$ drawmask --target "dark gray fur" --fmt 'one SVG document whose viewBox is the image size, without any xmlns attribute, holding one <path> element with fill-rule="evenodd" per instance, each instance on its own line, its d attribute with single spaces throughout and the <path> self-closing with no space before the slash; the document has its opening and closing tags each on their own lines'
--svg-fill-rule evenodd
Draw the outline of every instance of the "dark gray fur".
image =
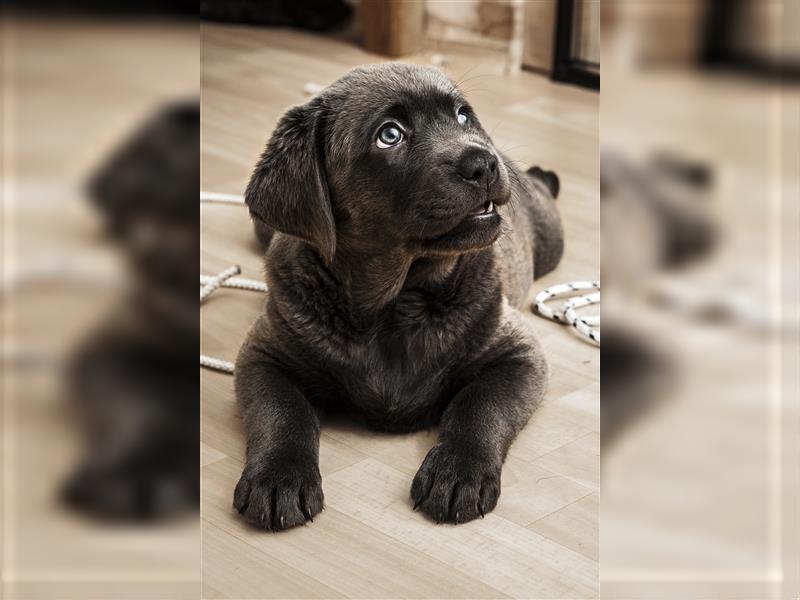
<svg viewBox="0 0 800 600">
<path fill-rule="evenodd" d="M 247 463 L 234 495 L 234 506 L 248 522 L 270 531 L 305 523 L 324 507 L 318 461 L 320 412 L 344 413 L 379 431 L 406 432 L 439 425 L 439 439 L 419 469 L 410 491 L 414 506 L 439 522 L 465 522 L 493 510 L 499 497 L 501 468 L 509 447 L 544 395 L 549 369 L 536 339 L 514 307 L 522 303 L 533 279 L 556 267 L 563 250 L 563 236 L 551 189 L 554 176 L 525 175 L 501 157 L 457 88 L 437 69 L 400 64 L 358 67 L 303 106 L 293 108 L 281 119 L 253 174 L 245 196 L 261 240 L 268 244 L 266 267 L 270 291 L 265 313 L 254 324 L 236 362 L 236 393 L 247 436 Z M 405 128 L 406 139 L 391 148 L 376 147 L 377 132 L 388 118 Z M 497 214 L 467 216 L 492 199 Z M 469 121 L 459 125 L 456 112 L 462 107 Z"/>
</svg>

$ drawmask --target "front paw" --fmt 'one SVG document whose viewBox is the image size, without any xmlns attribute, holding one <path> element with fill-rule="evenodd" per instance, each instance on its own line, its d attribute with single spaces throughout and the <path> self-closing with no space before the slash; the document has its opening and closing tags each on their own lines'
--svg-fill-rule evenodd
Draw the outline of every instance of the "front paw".
<svg viewBox="0 0 800 600">
<path fill-rule="evenodd" d="M 315 458 L 299 459 L 295 457 L 288 459 L 267 457 L 248 461 L 234 492 L 234 508 L 252 525 L 270 531 L 278 531 L 304 524 L 309 521 L 323 509 L 324 499 L 318 465 Z"/>
<path fill-rule="evenodd" d="M 445 444 L 437 444 L 429 452 L 417 473 L 412 484 L 411 495 L 415 510 L 419 509 L 437 522 L 463 523 L 484 515 L 494 509 L 500 494 L 501 461 L 492 460 L 473 451 L 461 449 Z"/>
</svg>

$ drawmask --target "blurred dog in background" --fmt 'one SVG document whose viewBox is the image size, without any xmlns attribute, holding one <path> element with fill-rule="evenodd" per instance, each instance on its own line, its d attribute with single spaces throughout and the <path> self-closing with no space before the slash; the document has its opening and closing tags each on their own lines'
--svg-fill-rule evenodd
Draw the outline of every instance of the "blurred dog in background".
<svg viewBox="0 0 800 600">
<path fill-rule="evenodd" d="M 88 184 L 91 200 L 104 217 L 110 236 L 128 260 L 133 281 L 126 299 L 93 331 L 71 360 L 69 379 L 85 431 L 86 457 L 63 486 L 63 498 L 69 505 L 93 515 L 115 519 L 155 518 L 199 507 L 199 411 L 196 360 L 199 343 L 197 282 L 199 238 L 199 103 L 189 100 L 163 108 L 114 153 Z"/>
</svg>

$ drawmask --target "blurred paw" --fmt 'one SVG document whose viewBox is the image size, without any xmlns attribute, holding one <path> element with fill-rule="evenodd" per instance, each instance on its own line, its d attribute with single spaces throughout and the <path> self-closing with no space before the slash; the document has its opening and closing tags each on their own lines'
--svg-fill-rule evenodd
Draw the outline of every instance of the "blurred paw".
<svg viewBox="0 0 800 600">
<path fill-rule="evenodd" d="M 190 468 L 186 473 L 142 469 L 104 468 L 88 463 L 78 468 L 67 480 L 61 488 L 61 500 L 73 509 L 94 517 L 109 520 L 152 520 L 166 517 L 197 508 L 199 504 L 199 481 Z"/>
</svg>

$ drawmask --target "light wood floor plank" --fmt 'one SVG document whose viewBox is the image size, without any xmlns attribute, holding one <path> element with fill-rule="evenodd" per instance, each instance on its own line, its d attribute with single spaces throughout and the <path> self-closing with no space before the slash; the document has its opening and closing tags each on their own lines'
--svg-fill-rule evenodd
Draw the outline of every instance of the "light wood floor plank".
<svg viewBox="0 0 800 600">
<path fill-rule="evenodd" d="M 598 493 L 592 493 L 528 525 L 529 529 L 557 542 L 595 561 L 599 560 L 598 545 L 598 534 L 596 523 L 599 506 Z"/>
<path fill-rule="evenodd" d="M 504 593 L 469 575 L 455 572 L 445 563 L 419 552 L 412 546 L 387 535 L 377 523 L 369 523 L 340 510 L 341 506 L 336 500 L 336 491 L 342 488 L 335 483 L 342 472 L 346 479 L 356 465 L 323 479 L 326 496 L 326 508 L 311 525 L 275 535 L 265 534 L 234 518 L 229 490 L 233 489 L 241 470 L 241 462 L 225 459 L 204 468 L 204 505 L 203 518 L 205 525 L 216 523 L 229 536 L 228 543 L 234 544 L 229 556 L 235 557 L 249 555 L 254 548 L 273 561 L 285 564 L 350 598 L 503 598 Z M 204 572 L 209 568 L 215 573 L 208 575 L 220 590 L 220 572 L 226 571 L 225 565 L 204 562 Z M 273 594 L 269 582 L 264 582 L 263 595 Z M 364 483 L 380 485 L 378 478 Z M 392 480 L 384 476 L 382 485 Z M 350 502 L 354 506 L 360 506 L 360 502 Z M 369 458 L 364 463 L 376 462 Z M 213 538 L 206 543 L 214 544 Z"/>
<path fill-rule="evenodd" d="M 585 598 L 592 595 L 597 576 L 596 563 L 548 539 L 492 513 L 484 519 L 457 526 L 435 526 L 419 513 L 412 513 L 408 496 L 411 477 L 372 458 L 330 476 L 326 481 L 329 505 L 447 565 L 463 574 L 468 574 L 515 598 Z"/>
</svg>

